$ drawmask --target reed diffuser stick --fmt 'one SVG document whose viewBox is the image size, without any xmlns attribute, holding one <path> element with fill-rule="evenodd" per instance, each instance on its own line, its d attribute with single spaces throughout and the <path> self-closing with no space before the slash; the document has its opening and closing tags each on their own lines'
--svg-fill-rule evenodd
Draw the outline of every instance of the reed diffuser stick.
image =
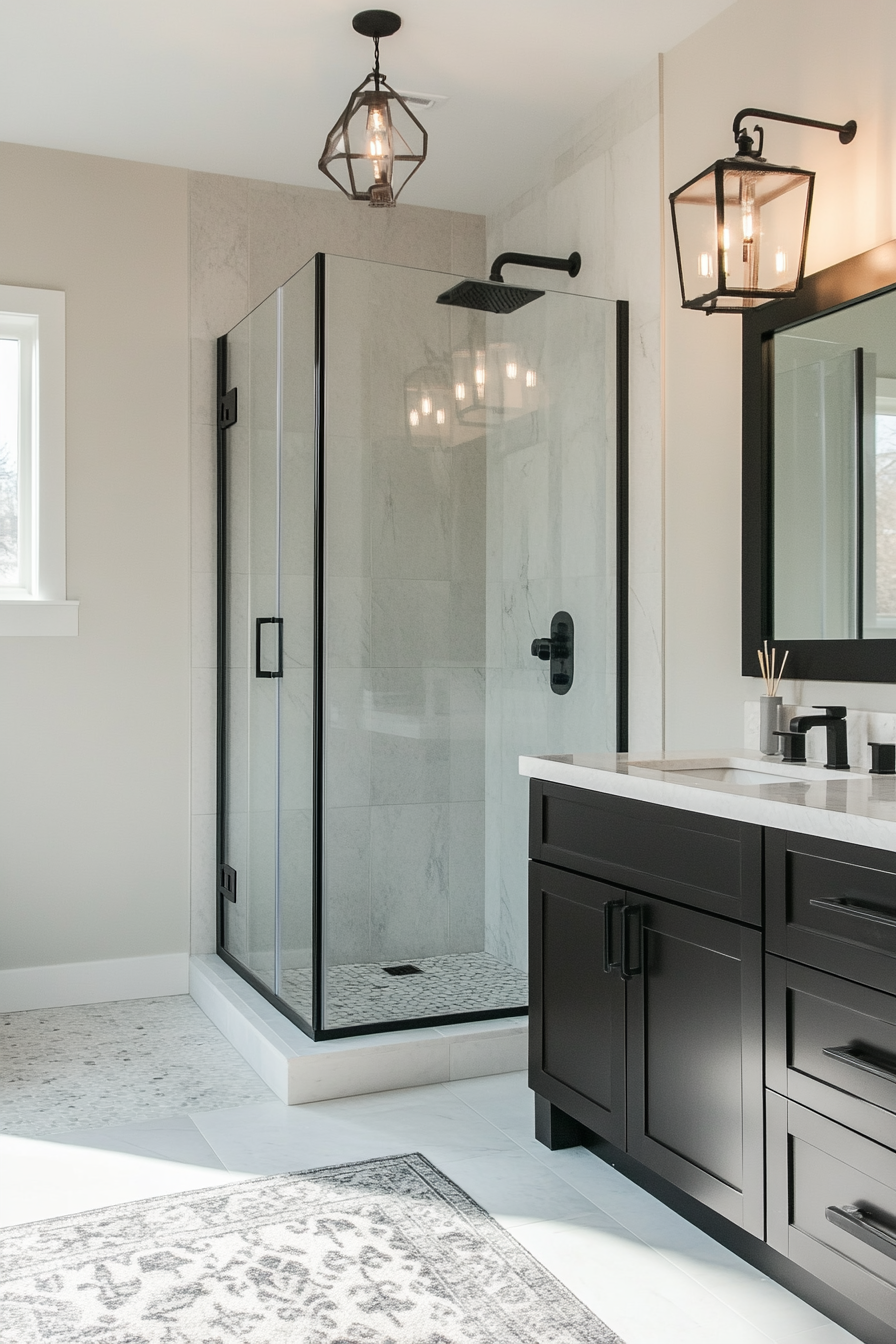
<svg viewBox="0 0 896 1344">
<path fill-rule="evenodd" d="M 789 652 L 787 649 L 784 654 L 779 672 L 776 681 L 774 682 L 773 695 L 777 695 L 779 686 L 781 681 Z"/>
</svg>

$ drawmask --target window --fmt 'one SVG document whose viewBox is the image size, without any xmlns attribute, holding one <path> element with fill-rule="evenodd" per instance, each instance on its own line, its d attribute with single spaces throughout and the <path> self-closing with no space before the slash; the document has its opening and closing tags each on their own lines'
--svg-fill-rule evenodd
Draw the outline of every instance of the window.
<svg viewBox="0 0 896 1344">
<path fill-rule="evenodd" d="M 64 296 L 63 292 L 0 285 L 0 635 L 77 635 L 78 602 L 65 600 L 65 505 Z"/>
</svg>

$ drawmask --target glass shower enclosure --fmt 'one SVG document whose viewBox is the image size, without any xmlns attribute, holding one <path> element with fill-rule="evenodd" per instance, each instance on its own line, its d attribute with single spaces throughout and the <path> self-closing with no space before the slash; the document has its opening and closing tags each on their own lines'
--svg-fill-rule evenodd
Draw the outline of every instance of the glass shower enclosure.
<svg viewBox="0 0 896 1344">
<path fill-rule="evenodd" d="M 607 300 L 537 290 L 512 312 L 454 302 L 458 276 L 319 254 L 218 342 L 218 954 L 314 1039 L 524 1013 L 527 1005 L 527 781 L 517 774 L 520 753 L 625 750 L 627 307 Z M 533 641 L 549 639 L 556 614 L 569 615 L 570 673 L 533 654 Z"/>
</svg>

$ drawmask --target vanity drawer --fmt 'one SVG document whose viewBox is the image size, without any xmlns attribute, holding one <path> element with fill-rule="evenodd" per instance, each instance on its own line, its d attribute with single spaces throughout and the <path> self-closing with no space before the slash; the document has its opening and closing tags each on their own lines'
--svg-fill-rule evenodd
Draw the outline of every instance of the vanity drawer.
<svg viewBox="0 0 896 1344">
<path fill-rule="evenodd" d="M 770 1088 L 896 1150 L 896 997 L 772 956 L 766 956 L 766 1079 Z"/>
<path fill-rule="evenodd" d="M 896 1319 L 896 1153 L 770 1091 L 767 1095 L 768 1175 L 768 1242 L 778 1251 L 891 1326 Z"/>
<path fill-rule="evenodd" d="M 896 854 L 787 832 L 767 829 L 765 837 L 767 950 L 891 993 L 896 993 Z"/>
<path fill-rule="evenodd" d="M 761 924 L 762 894 L 762 831 L 760 827 L 582 789 L 533 780 L 530 789 L 530 857 L 534 860 L 586 874 L 608 882 L 757 925 Z"/>
</svg>

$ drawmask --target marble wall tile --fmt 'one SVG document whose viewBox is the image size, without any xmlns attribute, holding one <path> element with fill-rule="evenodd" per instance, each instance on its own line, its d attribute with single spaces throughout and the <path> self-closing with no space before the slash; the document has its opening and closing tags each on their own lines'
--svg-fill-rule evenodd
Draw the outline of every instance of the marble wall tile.
<svg viewBox="0 0 896 1344">
<path fill-rule="evenodd" d="M 313 923 L 312 814 L 310 808 L 292 809 L 286 807 L 280 814 L 280 833 L 281 965 L 284 971 L 309 968 L 312 961 Z M 310 1012 L 310 1003 L 305 1005 L 297 1004 L 298 1010 Z"/>
<path fill-rule="evenodd" d="M 371 713 L 368 719 L 371 729 L 371 804 L 376 805 L 406 803 L 440 803 L 448 800 L 450 760 L 450 674 L 445 670 L 433 668 L 372 669 Z"/>
<path fill-rule="evenodd" d="M 285 669 L 298 667 L 310 668 L 313 660 L 313 621 L 314 599 L 313 581 L 310 575 L 281 573 L 280 586 L 280 614 L 283 618 L 283 663 Z"/>
<path fill-rule="evenodd" d="M 449 619 L 451 586 L 448 582 L 416 580 L 377 579 L 371 583 L 371 652 L 373 665 L 380 667 L 415 667 L 430 665 L 443 665 L 450 661 Z"/>
<path fill-rule="evenodd" d="M 247 965 L 270 987 L 274 986 L 274 948 L 275 926 L 274 915 L 275 815 L 272 809 L 251 808 L 247 818 L 247 840 L 246 861 L 241 884 L 246 908 L 247 930 Z"/>
<path fill-rule="evenodd" d="M 217 475 L 215 430 L 211 426 L 194 423 L 191 429 L 191 553 L 193 569 L 208 572 L 217 568 Z"/>
<path fill-rule="evenodd" d="M 332 965 L 365 962 L 371 959 L 370 902 L 370 808 L 362 807 L 329 808 L 327 814 L 325 942 L 327 964 Z"/>
<path fill-rule="evenodd" d="M 191 812 L 201 814 L 213 813 L 216 809 L 215 765 L 216 761 L 216 672 L 214 668 L 203 667 L 192 669 L 191 694 Z"/>
<path fill-rule="evenodd" d="M 214 814 L 194 815 L 191 819 L 191 948 L 194 954 L 213 954 L 216 949 L 216 818 Z"/>
<path fill-rule="evenodd" d="M 280 787 L 281 807 L 291 811 L 311 810 L 313 797 L 313 683 L 312 668 L 286 668 L 279 683 L 280 711 Z"/>
<path fill-rule="evenodd" d="M 371 584 L 368 578 L 330 576 L 327 583 L 327 658 L 329 667 L 369 667 L 371 660 Z M 306 632 L 312 628 L 309 622 L 304 628 Z"/>
<path fill-rule="evenodd" d="M 371 808 L 371 953 L 376 960 L 409 959 L 446 953 L 449 941 L 449 809 L 447 804 L 421 804 Z"/>
<path fill-rule="evenodd" d="M 449 268 L 453 274 L 472 277 L 485 276 L 488 272 L 489 259 L 486 254 L 486 234 L 484 217 L 454 213 L 451 219 L 451 251 Z"/>
<path fill-rule="evenodd" d="M 217 576 L 215 572 L 203 572 L 194 570 L 191 577 L 192 647 L 192 666 L 197 667 L 215 668 L 217 664 L 217 629 L 216 610 Z"/>
<path fill-rule="evenodd" d="M 248 200 L 248 183 L 246 179 L 201 173 L 190 173 L 191 253 L 191 336 L 203 339 L 215 339 L 230 329 L 249 311 Z"/>
<path fill-rule="evenodd" d="M 370 577 L 371 541 L 370 476 L 371 455 L 368 442 L 364 438 L 338 436 L 330 432 L 327 442 L 326 475 L 326 495 L 328 503 L 326 522 L 327 577 Z"/>
<path fill-rule="evenodd" d="M 445 580 L 451 576 L 450 511 L 452 454 L 433 450 L 410 450 L 406 440 L 377 440 L 373 450 L 370 509 L 372 572 L 376 578 Z"/>
<path fill-rule="evenodd" d="M 449 588 L 449 657 L 454 665 L 481 665 L 485 662 L 486 646 L 486 602 L 485 585 L 482 578 L 464 581 L 451 581 Z"/>
<path fill-rule="evenodd" d="M 455 668 L 450 672 L 450 797 L 452 801 L 480 801 L 484 799 L 485 783 L 485 701 L 486 675 L 484 667 Z"/>
<path fill-rule="evenodd" d="M 217 387 L 217 358 L 216 341 L 212 338 L 192 336 L 190 345 L 191 355 L 191 422 L 195 425 L 203 425 L 215 429 L 217 421 L 216 409 Z"/>
<path fill-rule="evenodd" d="M 327 681 L 326 772 L 326 792 L 329 807 L 367 806 L 370 800 L 370 732 L 367 725 L 367 715 L 371 697 L 370 672 L 364 669 L 346 669 L 334 668 L 328 671 Z"/>
<path fill-rule="evenodd" d="M 449 875 L 449 952 L 456 953 L 484 950 L 485 933 L 484 883 L 485 879 L 485 810 L 483 801 L 452 802 L 450 806 Z"/>
</svg>

